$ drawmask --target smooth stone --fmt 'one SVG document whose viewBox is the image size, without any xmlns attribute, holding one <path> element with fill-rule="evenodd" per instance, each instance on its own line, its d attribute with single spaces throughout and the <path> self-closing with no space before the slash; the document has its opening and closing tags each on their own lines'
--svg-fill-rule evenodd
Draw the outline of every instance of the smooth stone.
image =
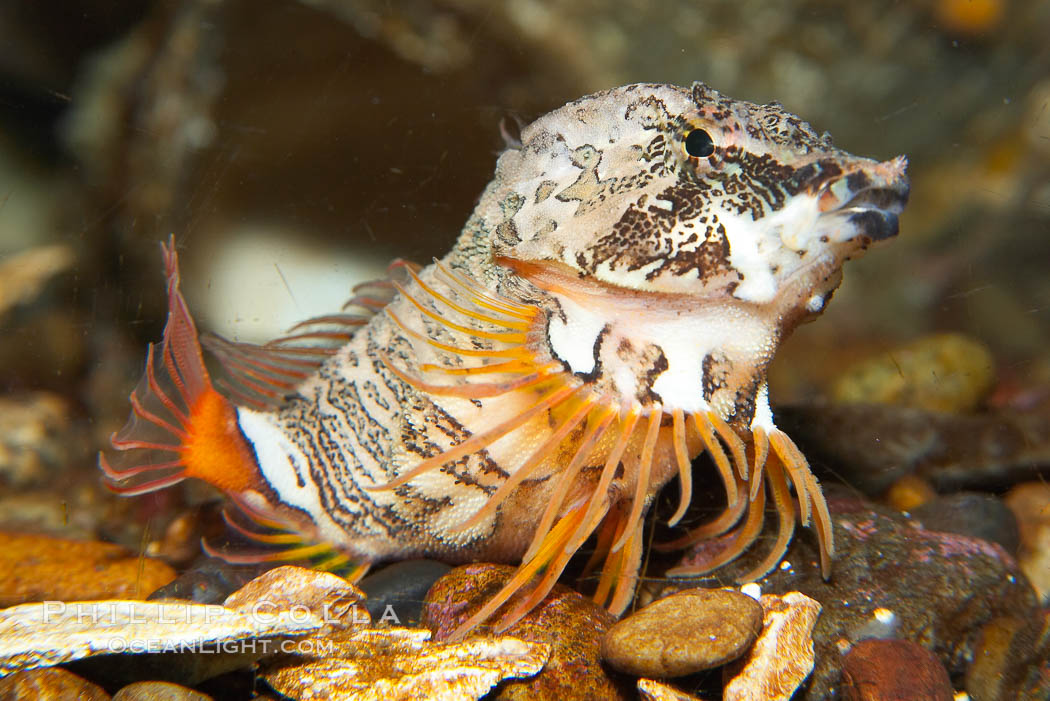
<svg viewBox="0 0 1050 701">
<path fill-rule="evenodd" d="M 427 593 L 436 581 L 452 569 L 449 565 L 432 560 L 414 559 L 393 563 L 363 578 L 357 585 L 368 597 L 364 603 L 374 621 L 386 620 L 396 625 L 407 626 L 418 625 L 422 617 L 423 603 Z"/>
<path fill-rule="evenodd" d="M 112 697 L 113 701 L 212 701 L 212 697 L 181 685 L 167 682 L 151 681 L 143 681 L 130 684 L 122 688 Z"/>
<path fill-rule="evenodd" d="M 995 381 L 995 361 L 988 347 L 979 341 L 957 333 L 939 333 L 925 336 L 905 345 L 883 351 L 861 361 L 845 372 L 834 382 L 831 392 L 835 401 L 842 403 L 874 403 L 897 404 L 935 411 L 964 413 L 975 409 L 991 390 Z"/>
<path fill-rule="evenodd" d="M 39 701 L 76 699 L 80 701 L 107 701 L 111 698 L 102 688 L 61 667 L 48 667 L 16 672 L 0 679 L 0 701 Z"/>
<path fill-rule="evenodd" d="M 218 558 L 204 557 L 187 570 L 168 583 L 152 592 L 147 598 L 148 600 L 171 599 L 180 599 L 202 604 L 220 604 L 232 593 L 262 573 L 260 567 L 230 564 Z"/>
<path fill-rule="evenodd" d="M 70 434 L 70 407 L 62 397 L 45 392 L 37 392 L 30 394 L 0 397 L 0 484 L 20 491 L 53 483 L 57 474 L 69 464 L 70 456 L 80 447 Z"/>
<path fill-rule="evenodd" d="M 292 565 L 285 565 L 270 570 L 249 582 L 226 598 L 222 606 L 253 612 L 253 615 L 272 615 L 278 611 L 309 612 L 325 623 L 330 629 L 348 629 L 371 625 L 371 620 L 362 603 L 364 595 L 356 586 L 336 574 Z"/>
<path fill-rule="evenodd" d="M 556 585 L 548 595 L 522 619 L 502 633 L 528 642 L 549 644 L 552 652 L 542 671 L 533 678 L 505 682 L 494 697 L 495 701 L 585 701 L 635 698 L 633 691 L 608 674 L 600 659 L 601 639 L 616 619 L 607 611 L 568 586 Z M 497 593 L 516 571 L 514 567 L 481 563 L 457 567 L 436 582 L 426 597 L 423 624 L 432 630 L 436 641 L 443 640 Z M 489 633 L 497 619 L 478 627 L 475 633 Z M 503 609 L 510 609 L 524 597 L 519 591 Z"/>
<path fill-rule="evenodd" d="M 892 484 L 882 497 L 883 502 L 899 511 L 906 512 L 911 512 L 920 506 L 937 498 L 937 493 L 929 482 L 915 475 L 908 474 L 901 477 Z"/>
<path fill-rule="evenodd" d="M 40 535 L 0 532 L 0 608 L 34 601 L 65 600 L 131 599 L 142 598 L 175 578 L 175 571 L 164 562 L 139 555 L 118 545 L 94 541 L 80 541 Z"/>
<path fill-rule="evenodd" d="M 1050 484 L 1040 481 L 1030 481 L 1016 486 L 1004 496 L 1003 501 L 1014 514 L 1019 526 L 1020 536 L 1020 545 L 1017 557 L 1021 567 L 1044 603 L 1050 602 Z"/>
<path fill-rule="evenodd" d="M 888 640 L 866 639 L 855 644 L 846 655 L 843 664 L 843 680 L 842 691 L 846 701 L 953 701 L 954 691 L 946 669 L 934 653 L 911 641 L 895 639 Z"/>
<path fill-rule="evenodd" d="M 1002 617 L 985 624 L 978 642 L 973 661 L 965 675 L 964 687 L 971 697 L 980 701 L 1012 701 L 1016 699 L 1050 699 L 1050 611 L 1044 610 L 1040 615 L 1024 619 L 1013 617 Z"/>
<path fill-rule="evenodd" d="M 642 678 L 638 680 L 637 687 L 641 701 L 703 701 L 699 698 L 682 690 L 655 680 Z"/>
<path fill-rule="evenodd" d="M 965 489 L 995 489 L 1018 482 L 1033 479 L 1033 465 L 1045 464 L 1050 444 L 1050 412 L 987 411 L 960 415 L 892 405 L 810 403 L 777 407 L 778 426 L 794 439 L 812 465 L 828 465 L 839 479 L 871 497 L 878 497 L 905 475 L 914 474 L 926 481 L 939 492 L 949 493 Z"/>
<path fill-rule="evenodd" d="M 1016 554 L 1020 543 L 1020 536 L 1017 520 L 1012 511 L 998 498 L 989 494 L 969 492 L 961 492 L 938 497 L 911 510 L 910 514 L 922 523 L 926 529 L 970 536 L 997 543 L 1009 553 Z"/>
<path fill-rule="evenodd" d="M 1040 615 L 1035 594 L 1015 560 L 997 544 L 967 536 L 927 530 L 899 512 L 860 498 L 852 490 L 829 483 L 823 486 L 834 529 L 835 553 L 830 580 L 822 578 L 814 536 L 807 529 L 797 533 L 781 565 L 757 583 L 765 595 L 799 591 L 821 603 L 823 609 L 814 629 L 815 667 L 800 698 L 806 701 L 829 701 L 840 697 L 842 655 L 849 645 L 872 637 L 909 639 L 935 652 L 954 679 L 965 674 L 984 624 L 998 617 L 1034 618 Z M 720 581 L 743 575 L 767 554 L 757 546 L 718 572 Z M 696 554 L 685 554 L 682 565 L 695 560 Z M 695 579 L 680 584 L 695 587 Z"/>
<path fill-rule="evenodd" d="M 737 591 L 725 590 L 687 589 L 659 600 L 616 623 L 605 636 L 602 647 L 602 659 L 617 671 L 644 677 L 677 677 L 720 666 L 741 656 L 753 643 L 762 629 L 763 611 L 761 605 L 752 598 Z"/>
</svg>

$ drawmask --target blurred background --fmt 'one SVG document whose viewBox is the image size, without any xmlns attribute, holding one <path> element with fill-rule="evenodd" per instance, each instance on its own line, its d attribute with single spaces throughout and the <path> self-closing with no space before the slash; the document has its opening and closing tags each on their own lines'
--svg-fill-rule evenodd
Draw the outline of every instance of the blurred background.
<svg viewBox="0 0 1050 701">
<path fill-rule="evenodd" d="M 393 256 L 425 262 L 447 251 L 489 178 L 502 143 L 501 124 L 512 129 L 582 94 L 631 82 L 707 83 L 734 97 L 760 102 L 778 100 L 853 153 L 883 159 L 906 153 L 914 187 L 899 239 L 847 267 L 844 286 L 819 322 L 799 330 L 774 362 L 774 404 L 872 393 L 870 368 L 849 375 L 854 364 L 890 352 L 890 376 L 906 374 L 893 349 L 917 347 L 936 363 L 915 372 L 941 385 L 955 372 L 965 397 L 947 411 L 1046 408 L 1050 387 L 1050 4 L 1043 0 L 711 0 L 506 0 L 68 0 L 0 2 L 0 509 L 21 525 L 128 540 L 132 536 L 102 511 L 93 454 L 128 415 L 127 395 L 141 372 L 146 341 L 159 339 L 165 312 L 159 241 L 174 233 L 183 259 L 183 287 L 201 327 L 250 341 L 276 336 L 297 320 L 341 306 L 353 284 L 377 276 Z"/>
</svg>

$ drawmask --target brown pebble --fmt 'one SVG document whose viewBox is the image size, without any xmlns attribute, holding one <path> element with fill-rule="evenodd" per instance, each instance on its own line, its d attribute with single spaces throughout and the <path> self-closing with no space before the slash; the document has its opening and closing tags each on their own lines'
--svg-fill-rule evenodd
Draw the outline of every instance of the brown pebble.
<svg viewBox="0 0 1050 701">
<path fill-rule="evenodd" d="M 1004 502 L 1016 517 L 1020 533 L 1019 564 L 1040 597 L 1045 600 L 1050 596 L 1050 485 L 1040 481 L 1032 481 L 1015 486 L 1004 498 Z"/>
<path fill-rule="evenodd" d="M 1010 616 L 996 618 L 983 627 L 974 647 L 973 660 L 965 672 L 964 688 L 972 698 L 982 701 L 1010 701 L 1014 699 L 1050 699 L 1050 611 L 1044 610 L 1041 615 L 1022 618 Z"/>
<path fill-rule="evenodd" d="M 688 589 L 657 601 L 620 621 L 610 629 L 603 640 L 602 657 L 613 669 L 638 676 L 653 677 L 677 677 L 720 666 L 741 656 L 755 640 L 762 628 L 763 611 L 759 603 L 745 594 L 730 590 Z"/>
<path fill-rule="evenodd" d="M 64 669 L 56 667 L 50 667 L 17 672 L 0 679 L 0 701 L 36 701 L 77 699 L 79 701 L 106 701 L 111 698 L 102 688 Z"/>
<path fill-rule="evenodd" d="M 835 402 L 896 404 L 935 411 L 965 413 L 977 407 L 990 391 L 995 382 L 995 363 L 990 350 L 981 342 L 960 334 L 943 333 L 925 336 L 907 344 L 880 353 L 851 367 L 836 380 L 831 392 Z"/>
<path fill-rule="evenodd" d="M 142 599 L 174 578 L 176 572 L 166 563 L 138 555 L 120 546 L 102 542 L 70 540 L 46 536 L 0 532 L 0 608 L 27 602 L 53 600 Z"/>
<path fill-rule="evenodd" d="M 609 612 L 569 587 L 557 584 L 547 597 L 521 620 L 503 633 L 529 642 L 550 643 L 551 653 L 542 671 L 532 678 L 504 682 L 495 696 L 499 701 L 579 701 L 623 699 L 632 698 L 607 672 L 600 659 L 602 637 L 615 620 Z M 434 631 L 434 639 L 440 642 L 489 600 L 514 574 L 514 567 L 481 563 L 456 568 L 436 581 L 426 596 L 423 624 Z M 508 607 L 514 606 L 524 594 L 519 594 L 508 603 Z M 486 632 L 491 625 L 485 624 L 476 632 Z"/>
<path fill-rule="evenodd" d="M 191 689 L 174 683 L 154 681 L 144 681 L 130 684 L 122 688 L 112 697 L 113 701 L 212 701 L 212 697 Z"/>
<path fill-rule="evenodd" d="M 909 511 L 936 498 L 937 493 L 927 481 L 915 475 L 904 475 L 890 486 L 885 495 L 884 500 L 893 508 L 903 512 Z"/>
<path fill-rule="evenodd" d="M 931 651 L 912 641 L 895 639 L 891 640 L 866 639 L 854 644 L 846 656 L 843 665 L 843 694 L 846 701 L 952 701 L 954 693 L 947 671 L 937 656 Z"/>
<path fill-rule="evenodd" d="M 309 611 L 333 628 L 352 628 L 371 625 L 371 618 L 363 603 L 365 596 L 356 586 L 336 574 L 289 565 L 272 569 L 255 578 L 227 597 L 223 605 L 229 608 L 237 608 L 265 614 L 283 610 L 294 611 Z"/>
</svg>

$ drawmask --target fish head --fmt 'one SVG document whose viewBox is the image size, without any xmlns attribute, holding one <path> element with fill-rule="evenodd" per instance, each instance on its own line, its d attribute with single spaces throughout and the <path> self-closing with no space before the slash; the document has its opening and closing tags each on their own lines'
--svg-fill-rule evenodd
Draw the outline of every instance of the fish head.
<svg viewBox="0 0 1050 701">
<path fill-rule="evenodd" d="M 731 99 L 699 82 L 688 89 L 664 85 L 634 85 L 582 98 L 537 120 L 523 130 L 520 148 L 509 150 L 500 160 L 496 179 L 505 189 L 494 224 L 497 256 L 508 260 L 545 264 L 622 289 L 713 297 L 723 294 L 758 304 L 767 304 L 786 291 L 798 293 L 797 273 L 815 264 L 831 273 L 874 243 L 894 237 L 909 190 L 903 157 L 884 162 L 852 156 L 776 103 L 761 105 Z"/>
<path fill-rule="evenodd" d="M 496 261 L 544 291 L 557 307 L 546 334 L 553 354 L 578 374 L 593 377 L 602 370 L 620 375 L 619 394 L 667 404 L 666 392 L 675 386 L 674 395 L 698 395 L 699 368 L 718 356 L 753 400 L 777 345 L 798 323 L 819 314 L 840 282 L 843 262 L 898 234 L 898 219 L 910 192 L 904 157 L 882 162 L 849 154 L 777 103 L 762 105 L 731 99 L 700 82 L 688 88 L 650 84 L 632 85 L 584 97 L 542 117 L 522 130 L 520 146 L 502 153 L 483 213 Z M 598 347 L 611 343 L 645 349 L 627 362 Z M 665 392 L 653 390 L 662 381 Z"/>
</svg>

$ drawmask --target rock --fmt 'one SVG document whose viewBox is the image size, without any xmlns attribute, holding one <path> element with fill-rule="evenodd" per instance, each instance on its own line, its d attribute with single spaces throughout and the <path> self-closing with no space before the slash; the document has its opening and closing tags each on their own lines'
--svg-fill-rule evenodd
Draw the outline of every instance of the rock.
<svg viewBox="0 0 1050 701">
<path fill-rule="evenodd" d="M 162 559 L 180 570 L 188 570 L 199 561 L 205 560 L 207 556 L 202 555 L 201 544 L 202 539 L 211 542 L 223 542 L 228 536 L 228 527 L 222 517 L 221 502 L 214 500 L 183 510 L 171 519 L 160 538 L 149 543 L 146 548 L 146 554 Z M 250 571 L 260 569 L 241 565 L 242 570 Z"/>
<path fill-rule="evenodd" d="M 450 566 L 433 560 L 415 559 L 393 563 L 363 578 L 357 585 L 368 596 L 365 605 L 374 620 L 381 620 L 396 617 L 395 624 L 408 626 L 418 625 L 422 619 L 423 602 L 428 591 L 435 582 L 451 570 Z"/>
<path fill-rule="evenodd" d="M 254 611 L 172 601 L 156 602 L 121 600 L 28 603 L 0 610 L 0 675 L 27 669 L 77 661 L 77 669 L 94 679 L 116 686 L 148 678 L 192 684 L 249 664 L 268 653 L 277 652 L 280 643 L 324 628 L 324 621 L 307 611 L 277 610 L 262 616 Z M 129 664 L 127 655 L 137 655 L 134 666 Z"/>
<path fill-rule="evenodd" d="M 323 648 L 316 648 L 319 654 L 306 657 L 290 656 L 277 658 L 263 665 L 261 676 L 279 693 L 304 701 L 327 699 L 402 701 L 429 699 L 437 701 L 468 701 L 484 697 L 495 685 L 506 679 L 533 676 L 542 669 L 550 654 L 550 646 L 545 643 L 530 643 L 514 637 L 475 637 L 460 643 L 431 642 L 431 632 L 424 629 L 382 628 L 343 632 Z"/>
<path fill-rule="evenodd" d="M 812 632 L 821 608 L 818 602 L 798 592 L 791 592 L 782 596 L 764 595 L 759 598 L 763 613 L 762 631 L 757 640 L 744 657 L 727 666 L 724 674 L 729 680 L 724 690 L 723 701 L 789 701 L 814 668 L 814 649 Z"/>
<path fill-rule="evenodd" d="M 248 583 L 229 596 L 223 603 L 224 607 L 249 611 L 256 615 L 271 616 L 280 611 L 302 612 L 311 614 L 333 629 L 344 629 L 371 625 L 371 619 L 363 605 L 364 595 L 357 587 L 335 574 L 294 566 L 281 566 L 268 571 Z"/>
<path fill-rule="evenodd" d="M 1031 480 L 1035 471 L 1050 464 L 1050 410 L 1021 413 L 1006 411 L 989 411 L 971 415 L 959 415 L 891 405 L 810 403 L 777 409 L 778 426 L 792 436 L 812 464 L 827 463 L 841 479 L 872 497 L 880 496 L 897 480 L 908 474 L 915 474 L 943 493 L 967 489 L 1001 488 L 1014 482 Z"/>
<path fill-rule="evenodd" d="M 64 701 L 68 699 L 76 699 L 80 701 L 106 701 L 111 698 L 102 688 L 60 667 L 49 667 L 45 668 L 22 671 L 0 678 L 0 701 Z"/>
<path fill-rule="evenodd" d="M 180 685 L 167 682 L 147 681 L 132 683 L 122 688 L 112 697 L 114 701 L 212 701 L 212 697 Z"/>
<path fill-rule="evenodd" d="M 995 363 L 990 351 L 982 343 L 960 334 L 945 333 L 926 336 L 906 345 L 883 352 L 852 367 L 836 380 L 831 393 L 834 401 L 844 403 L 872 403 L 895 404 L 935 411 L 963 413 L 973 410 L 987 395 L 995 382 Z"/>
<path fill-rule="evenodd" d="M 1044 602 L 1050 599 L 1050 484 L 1041 481 L 1024 483 L 1013 488 L 1004 498 L 1004 502 L 1015 516 L 1019 527 L 1020 541 L 1018 556 L 1021 567 Z"/>
<path fill-rule="evenodd" d="M 936 498 L 938 494 L 928 482 L 915 475 L 904 475 L 893 483 L 886 492 L 883 499 L 888 505 L 899 511 L 911 512 L 919 506 Z"/>
<path fill-rule="evenodd" d="M 758 583 L 766 593 L 801 592 L 821 603 L 823 609 L 813 633 L 817 660 L 804 697 L 808 701 L 834 698 L 838 693 L 842 652 L 865 637 L 894 637 L 913 641 L 937 653 L 951 675 L 962 675 L 973 658 L 977 639 L 984 624 L 999 616 L 1032 617 L 1036 610 L 1036 596 L 1015 562 L 1000 546 L 983 540 L 918 528 L 899 513 L 863 500 L 832 484 L 823 487 L 832 515 L 836 550 L 830 582 L 822 580 L 814 538 L 809 532 L 798 533 L 780 567 Z M 720 572 L 719 579 L 730 579 L 747 571 L 765 555 L 761 548 L 755 548 Z"/>
<path fill-rule="evenodd" d="M 842 691 L 846 701 L 952 701 L 954 693 L 948 674 L 941 662 L 933 652 L 911 641 L 894 639 L 886 640 L 867 639 L 854 644 L 844 658 Z"/>
<path fill-rule="evenodd" d="M 1026 619 L 1011 617 L 997 618 L 984 626 L 977 644 L 974 659 L 965 676 L 965 688 L 972 698 L 982 701 L 1011 701 L 1015 699 L 1050 699 L 1050 611 L 1044 610 L 1041 615 Z"/>
<path fill-rule="evenodd" d="M 1017 519 L 1004 503 L 993 495 L 969 492 L 960 492 L 938 497 L 911 510 L 910 514 L 928 530 L 956 533 L 995 542 L 1012 555 L 1017 553 L 1020 539 Z"/>
<path fill-rule="evenodd" d="M 262 573 L 258 567 L 230 564 L 218 558 L 206 557 L 200 559 L 193 567 L 184 572 L 167 584 L 155 590 L 147 599 L 151 600 L 172 599 L 183 599 L 202 604 L 217 604 L 222 602 L 232 593 Z"/>
<path fill-rule="evenodd" d="M 0 343 L 0 386 L 42 389 L 46 388 L 59 393 L 70 391 L 70 380 L 79 377 L 90 358 L 90 349 L 86 346 L 91 334 L 83 332 L 93 324 L 88 317 L 78 310 L 45 304 L 20 310 L 16 309 L 0 330 L 6 338 L 18 338 L 18 343 Z"/>
<path fill-rule="evenodd" d="M 77 600 L 144 597 L 157 588 L 171 581 L 175 576 L 174 570 L 164 562 L 138 556 L 120 546 L 102 542 L 76 541 L 45 536 L 0 532 L 0 607 L 31 601 L 58 600 Z"/>
<path fill-rule="evenodd" d="M 933 4 L 934 15 L 940 30 L 952 36 L 975 38 L 995 30 L 1002 20 L 1008 5 L 1004 0 L 939 0 Z"/>
<path fill-rule="evenodd" d="M 0 482 L 20 490 L 48 483 L 60 469 L 66 467 L 78 443 L 70 434 L 69 406 L 61 397 L 44 391 L 21 396 L 0 397 Z"/>
<path fill-rule="evenodd" d="M 31 490 L 17 490 L 4 494 L 0 493 L 0 540 L 5 533 L 48 535 L 76 541 L 92 541 L 97 539 L 103 511 L 102 501 L 112 499 L 112 495 L 102 494 L 102 486 L 96 482 L 71 489 L 57 495 L 54 488 L 43 487 Z"/>
<path fill-rule="evenodd" d="M 694 696 L 674 687 L 655 680 L 642 678 L 638 680 L 637 688 L 642 701 L 701 701 L 698 697 Z"/>
<path fill-rule="evenodd" d="M 606 672 L 600 662 L 601 639 L 615 619 L 611 614 L 574 590 L 557 584 L 550 594 L 523 619 L 508 629 L 505 634 L 551 646 L 551 656 L 542 672 L 531 680 L 508 683 L 501 687 L 498 699 L 534 699 L 558 701 L 629 698 L 627 690 L 620 687 Z M 495 594 L 516 570 L 512 567 L 488 564 L 474 564 L 456 568 L 436 582 L 426 597 L 423 624 L 434 631 L 435 640 L 443 640 Z M 521 596 L 514 596 L 506 606 L 514 606 Z M 483 625 L 477 631 L 484 632 L 491 627 Z"/>
<path fill-rule="evenodd" d="M 0 320 L 14 306 L 26 303 L 37 297 L 45 284 L 53 277 L 71 267 L 75 260 L 74 252 L 68 245 L 52 245 L 33 248 L 0 259 Z"/>
<path fill-rule="evenodd" d="M 616 623 L 605 635 L 602 646 L 602 659 L 615 669 L 624 673 L 648 677 L 677 677 L 720 666 L 739 657 L 755 640 L 762 628 L 762 607 L 751 597 L 734 590 L 687 589 L 657 601 Z"/>
</svg>

